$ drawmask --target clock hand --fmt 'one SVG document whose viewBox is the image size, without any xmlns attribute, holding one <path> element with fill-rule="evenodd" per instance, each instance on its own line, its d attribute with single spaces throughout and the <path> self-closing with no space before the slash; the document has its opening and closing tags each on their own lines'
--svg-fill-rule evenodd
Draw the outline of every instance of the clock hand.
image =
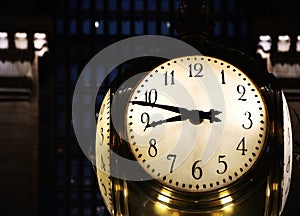
<svg viewBox="0 0 300 216">
<path fill-rule="evenodd" d="M 206 112 L 199 110 L 189 110 L 185 108 L 159 104 L 144 102 L 146 101 L 130 101 L 133 105 L 135 104 L 145 106 L 149 106 L 159 108 L 170 111 L 178 113 L 182 114 L 181 115 L 180 120 L 182 121 L 189 119 L 193 124 L 199 124 L 205 119 L 211 120 L 210 121 L 210 123 L 216 122 L 220 122 L 221 120 L 215 116 L 223 112 L 212 109 L 208 112 Z M 161 124 L 164 122 L 170 122 L 168 121 L 162 120 Z M 180 121 L 179 120 L 175 120 L 178 121 Z M 157 125 L 157 123 L 154 124 Z M 160 122 L 161 122 L 161 121 L 157 121 Z"/>
<path fill-rule="evenodd" d="M 158 104 L 145 102 L 146 101 L 131 101 L 129 102 L 133 104 L 133 105 L 138 104 L 136 105 L 148 106 L 155 107 L 170 111 L 177 113 L 181 113 L 185 111 L 189 111 L 185 108 L 175 107 L 174 106 Z"/>
<path fill-rule="evenodd" d="M 154 121 L 146 126 L 146 128 L 151 127 L 156 127 L 158 125 L 168 122 L 183 121 L 187 119 L 183 119 L 182 115 L 177 115 L 179 116 L 175 116 L 167 119 L 156 121 Z"/>
</svg>

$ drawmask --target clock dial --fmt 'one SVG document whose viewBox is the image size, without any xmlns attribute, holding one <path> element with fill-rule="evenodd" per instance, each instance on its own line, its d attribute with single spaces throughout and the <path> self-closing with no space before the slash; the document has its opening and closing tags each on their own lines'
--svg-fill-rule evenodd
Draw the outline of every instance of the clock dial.
<svg viewBox="0 0 300 216">
<path fill-rule="evenodd" d="M 112 183 L 110 175 L 110 91 L 108 91 L 104 98 L 103 102 L 102 102 L 98 116 L 97 128 L 96 137 L 96 162 L 98 182 L 101 194 L 104 201 L 107 207 L 111 214 L 113 210 L 112 205 Z"/>
<path fill-rule="evenodd" d="M 293 153 L 292 155 L 293 149 L 293 144 L 292 133 L 291 120 L 290 118 L 288 105 L 285 97 L 283 93 L 282 92 L 283 110 L 283 126 L 284 146 L 284 156 L 283 175 L 282 188 L 281 195 L 282 201 L 281 206 L 280 213 L 282 212 L 284 207 L 287 200 L 288 195 L 291 181 L 292 167 Z"/>
<path fill-rule="evenodd" d="M 126 121 L 129 146 L 134 157 L 148 173 L 164 185 L 177 190 L 189 192 L 202 192 L 215 190 L 227 186 L 245 174 L 253 166 L 263 150 L 267 131 L 267 110 L 259 89 L 247 75 L 234 66 L 219 59 L 203 56 L 189 56 L 171 60 L 148 72 L 134 89 L 128 104 L 126 114 Z"/>
</svg>

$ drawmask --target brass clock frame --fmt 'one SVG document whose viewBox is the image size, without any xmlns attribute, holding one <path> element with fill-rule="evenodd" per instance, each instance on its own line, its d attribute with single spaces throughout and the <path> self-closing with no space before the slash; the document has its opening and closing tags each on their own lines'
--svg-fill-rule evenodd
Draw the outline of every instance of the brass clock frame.
<svg viewBox="0 0 300 216">
<path fill-rule="evenodd" d="M 266 109 L 268 122 L 267 129 L 266 143 L 259 158 L 248 172 L 227 187 L 208 192 L 197 192 L 193 193 L 179 192 L 163 185 L 155 179 L 146 181 L 129 181 L 118 179 L 111 177 L 113 188 L 113 193 L 112 197 L 115 215 L 141 215 L 142 212 L 148 215 L 158 215 L 158 211 L 167 215 L 251 215 L 259 213 L 262 215 L 277 214 L 281 206 L 278 205 L 280 197 L 282 175 L 281 170 L 283 158 L 283 146 L 282 133 L 281 129 L 283 124 L 282 119 L 282 105 L 281 90 L 275 78 L 269 73 L 253 59 L 243 53 L 220 46 L 217 46 L 209 42 L 202 43 L 197 40 L 189 39 L 188 43 L 199 49 L 203 55 L 213 56 L 231 64 L 245 73 L 257 86 L 264 100 Z M 120 92 L 119 87 L 127 79 L 131 76 L 145 70 L 140 70 L 129 73 L 115 81 L 111 90 L 111 99 L 117 106 L 111 105 L 112 109 L 118 109 L 113 112 L 118 114 L 117 118 L 125 119 L 125 111 L 133 86 L 123 86 Z M 118 131 L 111 127 L 111 149 L 121 156 L 130 159 L 134 159 L 126 141 L 126 124 Z M 152 62 L 150 69 L 158 65 L 157 61 Z M 149 60 L 144 58 L 141 62 L 146 61 L 149 68 Z M 118 164 L 114 162 L 112 165 L 117 169 Z M 126 174 L 121 171 L 120 177 Z"/>
</svg>

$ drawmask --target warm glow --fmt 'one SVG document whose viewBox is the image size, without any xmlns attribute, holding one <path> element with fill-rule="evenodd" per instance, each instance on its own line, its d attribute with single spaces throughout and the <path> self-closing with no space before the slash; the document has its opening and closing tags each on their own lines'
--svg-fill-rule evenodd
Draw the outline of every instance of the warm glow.
<svg viewBox="0 0 300 216">
<path fill-rule="evenodd" d="M 277 183 L 273 183 L 272 186 L 272 190 L 274 191 L 278 191 L 278 184 Z"/>
<path fill-rule="evenodd" d="M 24 39 L 27 37 L 27 34 L 23 32 L 18 32 L 16 33 L 15 34 L 15 38 Z"/>
<path fill-rule="evenodd" d="M 300 35 L 297 36 L 296 50 L 298 52 L 300 52 Z"/>
<path fill-rule="evenodd" d="M 99 22 L 97 21 L 95 21 L 95 28 L 98 28 L 99 26 Z"/>
<path fill-rule="evenodd" d="M 8 36 L 7 32 L 0 32 L 0 39 L 5 38 L 9 37 Z"/>
<path fill-rule="evenodd" d="M 224 212 L 228 213 L 232 213 L 234 208 L 234 204 L 231 204 L 227 206 L 222 209 Z"/>
<path fill-rule="evenodd" d="M 19 32 L 15 33 L 15 46 L 17 49 L 21 49 L 23 50 L 28 48 L 28 45 L 27 34 L 23 32 Z"/>
<path fill-rule="evenodd" d="M 290 37 L 287 35 L 279 35 L 278 38 L 277 48 L 279 52 L 288 52 L 290 48 Z"/>
<path fill-rule="evenodd" d="M 271 194 L 269 186 L 267 186 L 266 191 L 266 196 L 269 197 L 270 197 L 270 192 Z"/>
<path fill-rule="evenodd" d="M 155 202 L 155 210 L 158 216 L 159 215 L 166 215 L 164 214 L 168 213 L 169 207 L 165 205 L 164 204 L 159 202 Z"/>
<path fill-rule="evenodd" d="M 46 39 L 46 34 L 44 33 L 35 33 L 34 36 L 35 39 Z"/>
<path fill-rule="evenodd" d="M 287 35 L 279 35 L 278 38 L 279 41 L 290 41 L 290 37 Z"/>
<path fill-rule="evenodd" d="M 221 204 L 223 204 L 223 205 L 228 203 L 234 200 L 232 198 L 231 196 L 228 196 L 221 199 Z"/>
<path fill-rule="evenodd" d="M 9 45 L 8 36 L 7 32 L 0 32 L 0 49 L 8 49 Z"/>
<path fill-rule="evenodd" d="M 271 45 L 272 45 L 271 41 L 271 37 L 268 35 L 261 35 L 260 37 L 259 35 L 259 40 L 258 47 L 261 47 L 262 48 L 264 52 L 269 52 L 271 49 Z"/>
<path fill-rule="evenodd" d="M 158 197 L 158 200 L 163 201 L 161 202 L 169 203 L 169 198 L 165 196 L 160 194 Z"/>
<path fill-rule="evenodd" d="M 271 41 L 271 37 L 268 35 L 261 35 L 259 38 L 260 41 Z"/>
</svg>

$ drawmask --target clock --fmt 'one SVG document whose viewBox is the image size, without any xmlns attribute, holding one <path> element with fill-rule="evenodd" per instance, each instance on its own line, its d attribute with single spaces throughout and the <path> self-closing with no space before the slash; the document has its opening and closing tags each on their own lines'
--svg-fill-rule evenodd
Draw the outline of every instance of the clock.
<svg viewBox="0 0 300 216">
<path fill-rule="evenodd" d="M 186 56 L 168 61 L 147 73 L 135 87 L 128 100 L 128 105 L 126 109 L 126 131 L 129 147 L 134 157 L 147 173 L 163 185 L 179 191 L 196 193 L 212 191 L 229 186 L 242 177 L 255 165 L 265 147 L 268 129 L 268 111 L 260 89 L 246 73 L 233 65 L 217 58 L 206 56 Z"/>
<path fill-rule="evenodd" d="M 290 121 L 281 90 L 275 78 L 255 60 L 242 52 L 230 49 L 212 42 L 207 38 L 212 31 L 212 25 L 207 8 L 207 1 L 182 1 L 177 18 L 178 33 L 182 40 L 197 49 L 202 55 L 179 56 L 168 60 L 137 59 L 137 64 L 131 63 L 127 73 L 115 79 L 101 106 L 98 118 L 96 148 L 97 173 L 101 194 L 111 214 L 136 216 L 145 215 L 181 215 L 185 216 L 200 215 L 279 215 L 283 208 L 289 188 L 291 162 L 286 155 L 291 155 L 290 146 L 286 147 L 291 141 Z M 192 22 L 196 19 L 203 22 Z"/>
<path fill-rule="evenodd" d="M 98 183 L 103 200 L 109 212 L 113 215 L 112 193 L 112 189 L 113 185 L 110 173 L 110 91 L 108 91 L 105 96 L 102 102 L 98 115 L 96 135 L 95 151 L 96 161 L 96 171 L 98 179 Z"/>
<path fill-rule="evenodd" d="M 120 81 L 116 88 L 109 90 L 102 103 L 98 117 L 96 146 L 99 187 L 105 202 L 112 214 L 120 213 L 126 215 L 154 215 L 169 214 L 190 215 L 205 215 L 205 212 L 216 213 L 223 215 L 250 215 L 261 214 L 265 211 L 277 211 L 272 203 L 274 199 L 273 186 L 286 193 L 280 198 L 286 199 L 289 183 L 287 179 L 281 184 L 281 180 L 274 170 L 285 170 L 291 164 L 281 167 L 280 162 L 283 157 L 280 144 L 283 140 L 279 135 L 281 120 L 276 117 L 287 111 L 286 106 L 274 111 L 276 96 L 283 97 L 271 75 L 261 70 L 255 70 L 257 74 L 249 70 L 253 62 L 243 65 L 239 64 L 243 58 L 230 61 L 223 56 L 193 55 L 172 59 L 158 64 L 143 75 L 139 74 L 137 82 Z M 149 178 L 131 181 L 126 176 L 128 172 L 140 172 L 140 170 L 124 170 L 123 162 L 116 157 L 112 157 L 115 153 L 136 163 Z M 286 133 L 290 133 L 288 117 L 285 117 Z M 110 175 L 117 170 L 120 174 L 117 178 Z M 264 203 L 269 203 L 267 208 Z M 234 56 L 234 52 L 229 56 Z"/>
</svg>

